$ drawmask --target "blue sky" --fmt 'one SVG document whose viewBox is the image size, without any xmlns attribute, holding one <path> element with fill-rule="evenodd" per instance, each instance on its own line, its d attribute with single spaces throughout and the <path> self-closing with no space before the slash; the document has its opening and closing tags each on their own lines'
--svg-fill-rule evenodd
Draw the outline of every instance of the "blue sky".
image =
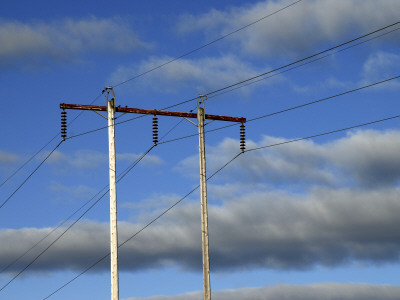
<svg viewBox="0 0 400 300">
<path fill-rule="evenodd" d="M 208 93 L 205 113 L 247 118 L 246 141 L 247 151 L 236 158 L 208 182 L 211 284 L 213 299 L 327 299 L 355 300 L 400 298 L 400 237 L 399 232 L 400 126 L 398 98 L 400 81 L 395 79 L 333 98 L 337 95 L 399 76 L 400 61 L 398 24 L 350 44 L 292 66 L 230 89 L 224 88 L 299 60 L 399 21 L 400 2 L 393 0 L 222 1 L 84 1 L 15 1 L 3 5 L 0 20 L 0 75 L 2 104 L 0 159 L 1 203 L 5 203 L 0 209 L 0 299 L 44 299 L 108 253 L 109 200 L 107 194 L 75 223 L 85 210 L 105 193 L 108 183 L 108 153 L 107 130 L 94 130 L 107 126 L 106 120 L 93 112 L 68 111 L 68 139 L 60 144 L 60 103 L 106 105 L 103 87 L 114 86 L 117 105 L 150 109 L 162 109 Z M 198 190 L 184 197 L 199 184 L 197 128 L 186 120 L 159 116 L 159 135 L 163 139 L 118 184 L 119 242 L 130 240 L 120 247 L 120 299 L 202 299 L 200 207 Z M 116 131 L 117 173 L 120 174 L 152 147 L 152 118 L 123 115 L 117 121 Z M 49 299 L 110 299 L 109 260 L 105 259 L 54 294 Z M 207 175 L 212 175 L 239 153 L 239 125 L 212 131 L 228 124 L 216 121 L 206 126 Z M 310 139 L 290 141 L 385 119 L 396 118 Z M 170 109 L 185 112 L 195 109 L 196 101 L 189 101 Z M 134 238 L 135 233 L 178 201 L 177 205 Z M 324 98 L 328 100 L 267 117 L 261 117 Z M 20 186 L 53 149 L 52 154 L 24 185 Z M 176 58 L 217 40 L 211 44 L 172 62 Z M 10 264 L 40 241 L 38 245 L 14 263 Z M 14 172 L 30 159 L 13 177 Z"/>
</svg>

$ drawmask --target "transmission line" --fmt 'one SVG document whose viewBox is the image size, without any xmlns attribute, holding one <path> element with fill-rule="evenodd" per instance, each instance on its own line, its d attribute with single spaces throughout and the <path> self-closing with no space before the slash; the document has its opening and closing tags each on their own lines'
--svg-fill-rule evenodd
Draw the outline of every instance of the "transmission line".
<svg viewBox="0 0 400 300">
<path fill-rule="evenodd" d="M 115 88 L 127 83 L 165 66 L 180 59 L 211 45 L 228 37 L 253 25 L 284 10 L 302 1 L 303 0 L 298 0 L 280 9 L 246 25 L 227 34 L 220 37 L 197 48 L 183 54 L 177 57 L 159 65 L 144 72 L 134 76 L 128 79 L 113 86 Z M 24 163 L 3 182 L 0 184 L 0 188 L 15 175 L 27 164 L 35 157 L 49 144 L 59 135 L 57 134 L 36 153 Z M 100 93 L 90 104 L 90 105 L 94 103 L 101 95 Z M 70 122 L 70 124 L 83 113 L 84 112 L 80 112 L 76 118 Z M 91 133 L 102 129 L 104 128 L 100 128 L 87 133 Z M 167 107 L 166 110 L 171 107 Z M 75 136 L 81 136 L 77 135 Z"/>
<path fill-rule="evenodd" d="M 311 55 L 285 65 L 247 79 L 241 81 L 204 94 L 208 98 L 213 98 L 218 96 L 244 87 L 272 77 L 292 70 L 314 62 L 340 52 L 348 50 L 354 47 L 384 36 L 400 29 L 400 28 L 397 28 L 356 44 L 326 55 L 324 56 L 296 66 L 295 65 L 320 55 L 354 42 L 361 39 L 399 24 L 400 22 L 396 22 L 386 26 L 348 41 Z M 165 110 L 191 102 L 198 99 L 198 96 L 160 109 L 161 110 Z M 96 132 L 108 128 L 108 125 L 103 127 L 85 132 L 70 137 L 68 138 L 73 138 Z M 132 121 L 147 116 L 145 115 L 140 115 L 117 123 L 114 125 L 118 125 Z M 260 78 L 273 73 L 281 70 L 281 72 L 272 75 L 264 78 Z M 290 66 L 295 66 L 284 71 L 282 70 Z M 254 81 L 255 79 L 259 80 Z"/>
<path fill-rule="evenodd" d="M 159 65 L 151 69 L 139 74 L 132 77 L 113 86 L 113 88 L 115 88 L 140 77 L 149 73 L 165 66 L 180 59 L 200 50 L 211 45 L 224 39 L 230 36 L 251 26 L 259 22 L 280 12 L 291 7 L 298 3 L 302 1 L 303 0 L 299 0 L 292 3 L 261 18 L 248 24 L 233 31 L 216 39 L 201 46 L 197 48 L 183 54 L 166 62 Z"/>
<path fill-rule="evenodd" d="M 17 278 L 25 271 L 36 261 L 52 246 L 67 232 L 95 206 L 109 191 L 110 190 L 107 190 L 89 207 L 71 224 L 51 243 L 43 250 L 32 260 L 20 271 L 15 275 L 4 285 L 0 288 L 0 292 L 4 290 L 7 286 Z M 123 179 L 133 168 L 135 166 L 156 146 L 154 145 L 151 147 L 143 154 L 141 156 L 131 167 L 127 169 L 125 173 L 121 174 L 120 178 L 117 181 L 117 183 Z"/>
<path fill-rule="evenodd" d="M 240 152 L 222 166 L 206 179 L 208 181 L 220 172 L 239 157 L 241 154 L 249 152 L 282 145 L 300 141 L 314 138 L 327 135 L 345 131 L 370 125 L 378 123 L 395 119 L 400 117 L 400 115 L 394 115 L 396 116 L 389 117 L 382 119 L 373 121 L 344 128 L 300 138 L 287 141 L 258 147 L 246 150 L 244 152 Z M 128 238 L 118 246 L 118 248 L 122 247 L 128 242 L 137 236 L 158 220 L 179 204 L 200 187 L 200 185 L 198 185 L 177 201 L 157 216 Z M 46 300 L 70 284 L 105 259 L 111 254 L 108 253 L 102 257 L 66 283 L 61 286 L 41 300 Z"/>
<path fill-rule="evenodd" d="M 102 199 L 109 191 L 109 189 L 98 199 L 82 214 L 66 229 L 47 247 L 38 255 L 26 266 L 5 285 L 0 289 L 0 292 L 6 287 L 27 269 L 42 255 L 55 243 L 68 231 Z M 1 273 L 3 272 L 29 252 L 38 245 L 52 233 L 59 228 L 70 219 L 79 211 L 88 204 L 108 186 L 108 185 L 102 189 L 88 201 L 77 210 L 59 225 L 39 241 L 29 249 L 8 265 L 0 272 Z M 134 162 L 120 174 L 118 175 L 117 179 L 117 183 L 119 183 L 145 156 L 157 145 L 153 145 Z M 163 139 L 181 123 L 184 120 L 182 119 L 168 131 L 160 138 L 160 142 Z"/>
<path fill-rule="evenodd" d="M 0 209 L 9 201 L 24 184 L 29 180 L 32 176 L 44 163 L 53 153 L 61 144 L 64 141 L 60 141 L 56 147 L 43 159 L 40 163 L 28 176 L 11 194 L 0 206 Z"/>
<path fill-rule="evenodd" d="M 31 161 L 38 155 L 55 139 L 59 136 L 59 133 L 58 133 L 52 138 L 42 147 L 33 155 L 26 161 L 15 171 L 10 175 L 0 184 L 0 188 L 13 177 L 21 170 Z M 78 118 L 80 117 L 83 112 L 82 110 L 74 119 L 73 118 L 69 124 L 70 125 Z M 101 94 L 95 98 L 90 104 L 93 104 L 101 95 Z"/>
<path fill-rule="evenodd" d="M 316 100 L 282 110 L 264 115 L 252 118 L 247 120 L 246 123 L 252 122 L 260 119 L 269 117 L 287 112 L 325 101 L 339 97 L 368 88 L 378 85 L 400 78 L 400 75 L 393 77 L 363 86 L 350 90 L 337 94 Z M 158 144 L 163 144 L 173 142 L 192 137 L 198 136 L 198 133 L 197 133 L 161 142 Z M 238 125 L 240 123 L 234 123 L 205 131 L 207 133 L 220 130 Z"/>
</svg>

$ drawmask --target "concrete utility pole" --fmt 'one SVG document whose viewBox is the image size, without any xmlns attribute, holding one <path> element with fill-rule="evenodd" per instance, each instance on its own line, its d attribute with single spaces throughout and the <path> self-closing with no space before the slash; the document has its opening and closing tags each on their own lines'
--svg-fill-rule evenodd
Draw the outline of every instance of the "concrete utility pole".
<svg viewBox="0 0 400 300">
<path fill-rule="evenodd" d="M 116 164 L 115 141 L 115 95 L 113 90 L 110 86 L 105 88 L 107 95 L 107 103 L 108 125 L 109 153 L 109 175 L 110 197 L 110 241 L 111 263 L 111 300 L 119 300 L 119 285 L 118 262 L 118 241 L 117 218 L 117 206 L 116 183 Z M 109 95 L 111 91 L 113 98 L 109 101 Z"/>
<path fill-rule="evenodd" d="M 200 186 L 201 208 L 201 217 L 202 239 L 202 250 L 203 272 L 204 296 L 204 300 L 210 300 L 211 298 L 210 276 L 209 255 L 209 246 L 208 223 L 207 196 L 207 187 L 206 166 L 205 147 L 204 124 L 205 116 L 204 103 L 203 96 L 200 96 L 197 105 L 197 115 L 199 135 L 199 151 L 200 173 Z"/>
<path fill-rule="evenodd" d="M 117 223 L 116 195 L 115 166 L 115 149 L 114 116 L 115 112 L 143 114 L 158 115 L 189 118 L 197 118 L 198 124 L 191 122 L 198 127 L 199 133 L 199 150 L 200 172 L 201 217 L 202 243 L 203 271 L 204 295 L 204 300 L 211 300 L 210 275 L 209 252 L 208 227 L 207 196 L 207 186 L 205 150 L 204 123 L 206 119 L 241 123 L 241 141 L 240 148 L 244 152 L 244 124 L 246 119 L 242 118 L 205 114 L 204 107 L 204 100 L 206 96 L 199 96 L 197 107 L 197 113 L 192 113 L 143 109 L 123 107 L 115 107 L 115 96 L 111 87 L 106 87 L 107 94 L 107 106 L 82 105 L 74 104 L 60 104 L 60 108 L 64 110 L 69 109 L 99 111 L 108 111 L 108 117 L 109 142 L 110 168 L 110 220 L 111 242 L 111 280 L 112 300 L 118 300 L 118 246 Z M 154 127 L 153 134 L 155 145 L 157 142 L 157 127 Z M 66 127 L 62 133 L 64 140 L 66 135 Z M 110 91 L 113 95 L 113 99 L 108 100 Z M 158 122 L 153 120 L 153 126 Z"/>
</svg>

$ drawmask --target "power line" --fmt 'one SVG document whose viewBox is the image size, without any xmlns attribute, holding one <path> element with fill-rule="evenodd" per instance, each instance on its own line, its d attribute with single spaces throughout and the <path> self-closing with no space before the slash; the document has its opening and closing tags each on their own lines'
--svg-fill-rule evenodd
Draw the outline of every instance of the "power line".
<svg viewBox="0 0 400 300">
<path fill-rule="evenodd" d="M 298 0 L 274 12 L 267 15 L 240 28 L 218 38 L 199 47 L 177 57 L 164 63 L 128 79 L 113 86 L 115 88 L 133 80 L 143 76 L 147 74 L 163 67 L 171 63 L 189 55 L 202 49 L 224 39 L 257 23 L 282 11 L 302 1 L 303 0 Z M 5 181 L 0 184 L 0 188 L 1 187 L 22 169 L 27 164 L 35 157 L 49 144 L 59 135 L 57 134 L 36 153 L 30 158 L 13 173 L 8 177 L 7 177 Z M 101 95 L 100 93 L 90 104 L 93 104 Z M 95 132 L 104 128 L 100 128 L 95 130 L 88 132 L 89 133 Z M 84 112 L 80 112 L 78 115 L 69 125 L 77 118 Z M 76 137 L 84 134 L 79 134 L 73 137 Z M 167 109 L 175 106 L 176 105 L 169 107 L 163 109 Z"/>
<path fill-rule="evenodd" d="M 275 69 L 255 76 L 230 85 L 213 91 L 206 94 L 204 94 L 208 96 L 236 86 L 253 80 L 264 76 L 269 74 L 280 70 L 296 64 L 314 57 L 341 47 L 371 35 L 399 24 L 400 24 L 400 21 L 394 23 L 358 37 L 346 42 L 344 42 L 338 45 L 319 52 L 298 60 Z"/>
<path fill-rule="evenodd" d="M 252 122 L 264 118 L 279 114 L 300 108 L 317 103 L 331 99 L 348 94 L 367 88 L 374 86 L 396 79 L 400 77 L 400 75 L 394 77 L 377 82 L 344 92 L 317 100 L 293 107 L 276 112 L 257 117 L 248 120 L 247 122 Z M 196 136 L 199 134 L 194 134 L 187 136 L 163 142 L 161 140 L 166 136 L 180 124 L 184 120 L 182 119 L 160 139 L 160 142 L 157 144 L 162 144 L 171 142 L 176 141 L 187 138 Z M 209 132 L 220 130 L 229 127 L 237 125 L 237 123 L 206 131 Z M 122 173 L 126 173 L 118 180 L 119 181 L 137 164 L 135 164 L 126 171 Z M 251 151 L 252 150 L 247 150 L 244 152 Z M 75 212 L 71 217 L 77 213 Z M 81 207 L 78 211 L 82 208 Z M 363 126 L 365 125 L 360 125 Z"/>
<path fill-rule="evenodd" d="M 290 111 L 308 106 L 339 97 L 368 88 L 381 84 L 400 78 L 400 75 L 394 77 L 383 80 L 376 82 L 363 86 L 350 90 L 337 94 L 316 100 L 299 105 L 282 110 L 264 115 L 247 120 L 246 123 L 252 122 L 260 119 L 265 118 L 284 113 Z M 161 142 L 158 144 L 163 144 L 173 142 L 192 137 L 198 136 L 198 133 L 193 134 Z M 206 133 L 220 130 L 238 125 L 240 123 L 234 123 L 213 129 L 207 130 Z"/>
<path fill-rule="evenodd" d="M 200 50 L 211 45 L 228 37 L 253 25 L 259 22 L 280 12 L 302 1 L 303 0 L 298 0 L 278 10 L 263 17 L 244 26 L 229 33 L 218 38 L 199 47 L 179 56 L 168 61 L 164 63 L 149 70 L 134 76 L 120 83 L 113 86 L 113 88 L 115 88 L 149 73 L 165 66 L 180 59 Z"/>
<path fill-rule="evenodd" d="M 4 285 L 0 288 L 0 292 L 4 290 L 7 286 L 17 278 L 25 271 L 36 261 L 52 246 L 66 233 L 95 206 L 109 191 L 110 190 L 107 190 L 89 207 L 71 224 L 52 242 L 43 250 L 20 271 L 15 275 Z M 131 167 L 127 169 L 125 173 L 121 174 L 120 178 L 116 181 L 119 182 L 138 164 L 155 146 L 154 144 L 153 146 L 148 149 L 139 159 L 137 159 L 135 163 L 131 165 Z"/>
<path fill-rule="evenodd" d="M 278 143 L 267 145 L 246 150 L 244 152 L 240 152 L 222 166 L 211 175 L 207 179 L 207 181 L 211 179 L 239 157 L 241 154 L 249 152 L 282 145 L 300 141 L 314 138 L 331 134 L 346 131 L 353 129 L 378 123 L 395 119 L 400 117 L 400 114 L 395 116 L 389 117 L 382 119 L 373 121 L 344 128 L 300 138 Z M 117 247 L 119 248 L 121 247 L 141 233 L 167 213 L 179 204 L 200 187 L 200 185 L 198 185 L 177 201 L 157 216 L 128 238 Z M 70 284 L 105 259 L 111 254 L 108 253 L 102 257 L 83 271 L 41 300 L 44 300 L 49 298 Z"/>
<path fill-rule="evenodd" d="M 311 55 L 293 62 L 247 79 L 241 81 L 218 89 L 204 94 L 209 98 L 213 98 L 218 96 L 232 91 L 255 83 L 292 70 L 314 62 L 340 52 L 348 50 L 354 47 L 384 36 L 390 33 L 392 33 L 400 29 L 398 28 L 361 42 L 356 44 L 326 55 L 324 56 L 291 68 L 284 70 L 286 68 L 292 66 L 333 50 L 354 42 L 361 39 L 371 35 L 394 26 L 400 24 L 400 22 L 396 22 L 394 23 L 378 29 L 369 33 L 365 34 L 348 41 Z M 198 96 L 190 99 L 182 101 L 164 108 L 159 110 L 165 110 L 188 103 L 197 100 Z M 85 132 L 70 137 L 68 138 L 73 138 L 96 132 L 108 128 L 108 125 L 103 127 Z M 144 117 L 146 115 L 140 115 L 115 124 L 115 125 L 119 125 L 125 123 Z M 257 79 L 266 75 L 270 74 L 282 70 L 282 71 L 267 77 L 254 81 L 253 80 Z"/>
<path fill-rule="evenodd" d="M 61 144 L 64 141 L 60 141 L 58 145 L 43 159 L 40 163 L 28 176 L 12 193 L 0 206 L 0 210 L 16 193 L 31 177 L 43 164 L 53 153 Z"/>
<path fill-rule="evenodd" d="M 55 139 L 59 136 L 59 133 L 58 133 L 52 138 L 43 146 L 33 155 L 26 161 L 16 170 L 10 175 L 0 184 L 0 188 L 13 177 L 21 170 L 31 161 L 38 155 Z M 69 124 L 70 125 L 78 118 L 82 115 L 83 111 L 82 111 L 73 119 L 72 120 Z M 101 95 L 101 94 L 94 98 L 94 100 L 90 103 L 93 104 Z"/>
<path fill-rule="evenodd" d="M 245 150 L 244 152 L 248 152 L 262 149 L 269 148 L 286 144 L 300 141 L 314 138 L 322 136 L 340 132 L 347 131 L 353 129 L 370 125 L 386 121 L 395 119 L 400 117 L 400 115 L 394 115 L 396 116 L 389 117 L 382 119 L 365 123 L 348 127 L 323 133 L 313 135 L 306 137 L 291 140 L 274 144 L 262 146 L 250 149 Z"/>
<path fill-rule="evenodd" d="M 47 247 L 38 255 L 26 266 L 5 285 L 0 289 L 0 292 L 13 281 L 28 268 L 42 255 L 55 243 L 83 217 L 89 211 L 108 193 L 109 189 L 105 193 L 82 214 L 65 230 Z M 7 269 L 25 255 L 38 245 L 52 233 L 59 228 L 75 215 L 79 211 L 88 204 L 108 186 L 108 185 L 102 189 L 89 200 L 59 225 L 39 241 L 3 269 L 0 273 L 4 272 Z M 134 162 L 120 174 L 118 175 L 117 179 L 117 183 L 119 183 L 145 156 L 157 145 L 153 145 Z M 160 139 L 161 140 L 163 139 L 181 123 L 183 120 L 182 118 L 179 122 L 163 135 Z"/>
<path fill-rule="evenodd" d="M 208 100 L 216 97 L 233 91 L 242 88 L 262 81 L 276 76 L 293 70 L 304 66 L 336 54 L 350 49 L 363 44 L 382 37 L 386 35 L 394 32 L 400 29 L 400 28 L 396 28 L 392 30 L 371 38 L 361 42 L 355 44 L 344 48 L 339 50 L 317 58 L 310 61 L 305 62 L 297 66 L 294 66 L 285 70 L 278 72 L 266 77 L 264 77 L 255 81 L 249 82 L 245 84 L 238 86 L 228 90 L 226 90 L 220 93 L 209 96 L 207 99 Z"/>
</svg>

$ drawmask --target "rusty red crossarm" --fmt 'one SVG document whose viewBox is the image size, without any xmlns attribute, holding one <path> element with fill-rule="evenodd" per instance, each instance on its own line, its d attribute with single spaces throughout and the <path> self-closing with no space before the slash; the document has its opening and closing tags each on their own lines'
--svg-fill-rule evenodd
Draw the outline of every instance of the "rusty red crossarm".
<svg viewBox="0 0 400 300">
<path fill-rule="evenodd" d="M 116 112 L 141 114 L 158 115 L 170 116 L 190 118 L 197 118 L 197 114 L 195 113 L 180 112 L 172 111 L 157 110 L 143 109 L 123 107 L 116 107 Z M 89 110 L 92 111 L 107 111 L 107 107 L 105 106 L 86 105 L 74 104 L 69 104 L 61 103 L 60 106 L 61 109 Z M 227 116 L 215 115 L 206 114 L 204 118 L 211 120 L 227 121 L 234 122 L 245 123 L 247 118 L 237 117 L 231 117 Z"/>
</svg>

